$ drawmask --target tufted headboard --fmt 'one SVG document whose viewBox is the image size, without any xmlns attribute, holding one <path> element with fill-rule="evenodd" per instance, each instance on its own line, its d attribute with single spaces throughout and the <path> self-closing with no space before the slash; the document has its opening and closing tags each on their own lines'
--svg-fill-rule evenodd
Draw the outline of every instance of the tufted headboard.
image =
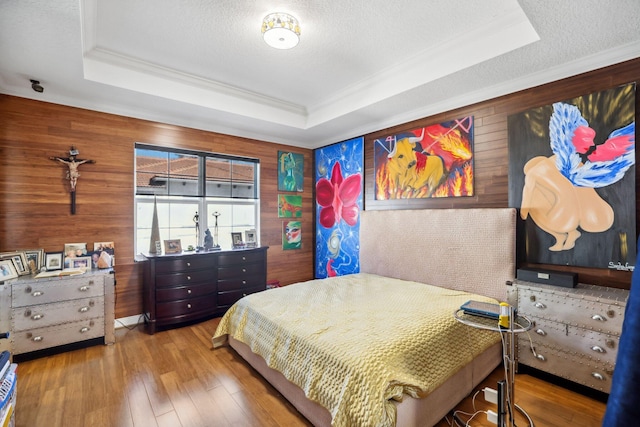
<svg viewBox="0 0 640 427">
<path fill-rule="evenodd" d="M 516 210 L 512 208 L 480 208 L 476 209 L 441 209 L 362 211 L 360 229 L 360 268 L 361 272 L 420 282 L 457 290 L 462 290 L 495 298 L 502 302 L 506 300 L 505 282 L 515 278 L 515 256 Z"/>
</svg>

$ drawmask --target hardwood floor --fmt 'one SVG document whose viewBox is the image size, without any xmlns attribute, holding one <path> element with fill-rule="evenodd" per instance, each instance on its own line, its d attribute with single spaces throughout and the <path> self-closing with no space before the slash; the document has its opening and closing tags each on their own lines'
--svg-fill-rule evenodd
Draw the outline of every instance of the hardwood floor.
<svg viewBox="0 0 640 427">
<path fill-rule="evenodd" d="M 156 333 L 152 336 L 145 333 L 140 326 L 132 330 L 120 329 L 116 331 L 117 344 L 109 346 L 96 346 L 20 363 L 18 369 L 18 385 L 16 423 L 17 427 L 103 427 L 119 427 L 274 426 L 311 426 L 300 414 L 230 348 L 211 350 L 211 339 L 219 319 L 213 319 L 196 325 Z M 516 401 L 533 418 L 536 427 L 574 425 L 583 427 L 600 426 L 605 404 L 527 375 L 518 374 L 516 380 Z M 495 388 L 496 381 L 502 378 L 502 370 L 498 369 L 482 384 Z M 490 426 L 483 413 L 471 420 L 471 426 Z M 471 395 L 458 408 L 468 412 L 472 411 Z M 479 394 L 475 401 L 476 409 L 488 408 Z M 436 426 L 444 427 L 449 425 L 444 419 Z M 526 422 L 518 420 L 518 426 L 525 426 Z"/>
</svg>

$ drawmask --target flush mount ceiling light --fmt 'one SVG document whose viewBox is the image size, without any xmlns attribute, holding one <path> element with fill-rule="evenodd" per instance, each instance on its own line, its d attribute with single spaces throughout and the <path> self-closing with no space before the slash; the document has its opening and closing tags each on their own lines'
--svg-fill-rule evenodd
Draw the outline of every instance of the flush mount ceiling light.
<svg viewBox="0 0 640 427">
<path fill-rule="evenodd" d="M 300 29 L 299 23 L 295 17 L 286 13 L 277 12 L 269 14 L 263 19 L 262 28 L 263 37 L 266 43 L 270 46 L 279 49 L 289 49 L 294 47 L 299 43 Z"/>
</svg>

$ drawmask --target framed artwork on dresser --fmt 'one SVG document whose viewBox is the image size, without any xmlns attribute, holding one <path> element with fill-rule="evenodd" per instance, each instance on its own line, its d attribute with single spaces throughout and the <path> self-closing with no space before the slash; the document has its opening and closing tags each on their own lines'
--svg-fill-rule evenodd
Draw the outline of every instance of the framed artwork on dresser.
<svg viewBox="0 0 640 427">
<path fill-rule="evenodd" d="M 61 270 L 63 267 L 63 252 L 51 252 L 45 254 L 45 267 L 47 271 L 56 270 Z"/>
<path fill-rule="evenodd" d="M 12 260 L 10 259 L 4 259 L 0 261 L 0 282 L 3 282 L 7 280 L 13 279 L 18 277 L 18 274 Z"/>
</svg>

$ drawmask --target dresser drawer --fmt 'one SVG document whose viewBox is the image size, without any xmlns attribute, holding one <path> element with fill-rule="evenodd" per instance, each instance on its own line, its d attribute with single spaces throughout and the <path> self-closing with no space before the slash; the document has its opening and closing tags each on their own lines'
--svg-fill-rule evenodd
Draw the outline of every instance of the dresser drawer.
<svg viewBox="0 0 640 427">
<path fill-rule="evenodd" d="M 239 251 L 241 252 L 225 253 L 221 253 L 218 258 L 218 266 L 226 266 L 239 264 L 256 263 L 264 263 L 265 259 L 265 253 L 262 251 Z"/>
<path fill-rule="evenodd" d="M 266 284 L 263 275 L 247 275 L 245 276 L 237 277 L 233 277 L 229 279 L 219 280 L 218 283 L 218 292 L 223 292 L 228 291 L 239 290 L 257 287 L 262 287 L 262 291 L 266 289 Z"/>
<path fill-rule="evenodd" d="M 37 305 L 12 309 L 12 330 L 19 331 L 36 328 L 40 328 L 52 325 L 73 322 L 71 321 L 85 320 L 104 316 L 104 296 L 80 299 L 54 303 Z"/>
<path fill-rule="evenodd" d="M 559 321 L 575 326 L 590 328 L 599 331 L 617 334 L 621 329 L 624 316 L 624 307 L 614 304 L 609 304 L 565 295 L 522 288 L 518 292 L 518 312 L 523 315 Z"/>
<path fill-rule="evenodd" d="M 12 290 L 12 307 L 19 307 L 38 304 L 42 304 L 60 301 L 99 296 L 104 294 L 104 278 L 79 277 L 77 278 L 66 278 L 62 279 L 58 278 L 50 280 L 46 279 L 14 284 Z"/>
<path fill-rule="evenodd" d="M 247 295 L 265 290 L 265 287 L 254 287 L 241 290 L 225 292 L 220 292 L 218 295 L 218 307 L 227 307 L 232 305 L 240 299 Z"/>
<path fill-rule="evenodd" d="M 213 313 L 216 307 L 216 294 L 212 294 L 207 296 L 166 302 L 161 302 L 157 303 L 157 319 L 168 318 L 175 318 L 177 319 L 183 316 L 187 316 L 201 312 L 209 312 Z"/>
<path fill-rule="evenodd" d="M 184 272 L 180 272 L 172 274 L 164 274 L 156 276 L 156 287 L 160 288 L 163 287 L 168 287 L 183 286 L 191 284 L 197 284 L 211 282 L 216 277 L 212 270 L 194 270 L 196 271 Z"/>
<path fill-rule="evenodd" d="M 611 380 L 613 373 L 613 365 L 596 361 L 587 357 L 581 357 L 543 346 L 537 346 L 536 351 L 537 357 L 534 356 L 529 346 L 528 341 L 520 337 L 518 359 L 519 363 L 526 365 L 604 392 L 609 393 L 611 385 Z"/>
<path fill-rule="evenodd" d="M 596 331 L 569 326 L 567 340 L 565 344 L 566 348 L 583 354 L 587 356 L 610 364 L 615 365 L 617 355 L 618 351 L 619 339 L 618 335 L 612 335 Z"/>
<path fill-rule="evenodd" d="M 221 280 L 247 277 L 253 275 L 259 275 L 264 274 L 264 265 L 261 263 L 254 263 L 252 264 L 244 264 L 218 268 L 218 280 Z"/>
<path fill-rule="evenodd" d="M 83 341 L 104 336 L 104 319 L 90 319 L 88 320 L 78 321 L 65 324 L 33 329 L 26 331 L 19 331 L 12 335 L 14 342 L 14 353 L 17 354 L 40 350 L 65 344 Z"/>
<path fill-rule="evenodd" d="M 191 271 L 205 269 L 210 269 L 214 267 L 213 258 L 204 256 L 195 255 L 186 257 L 171 259 L 164 259 L 155 263 L 156 274 L 172 273 L 180 271 Z"/>
<path fill-rule="evenodd" d="M 201 284 L 180 286 L 169 288 L 160 288 L 156 290 L 156 298 L 158 302 L 178 300 L 201 297 L 210 294 L 216 294 L 216 287 L 212 284 L 207 283 L 205 284 Z"/>
</svg>

